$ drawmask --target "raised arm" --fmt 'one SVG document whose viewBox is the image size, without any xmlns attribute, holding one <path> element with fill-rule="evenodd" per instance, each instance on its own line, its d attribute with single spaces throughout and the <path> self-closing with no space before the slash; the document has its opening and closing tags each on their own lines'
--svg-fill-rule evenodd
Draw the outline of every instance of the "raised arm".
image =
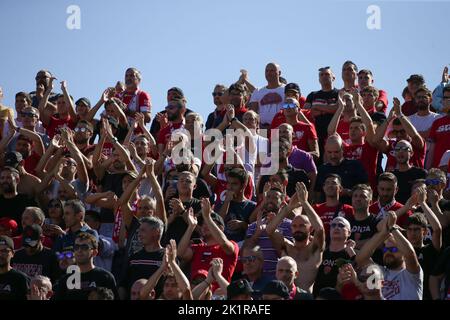
<svg viewBox="0 0 450 320">
<path fill-rule="evenodd" d="M 339 93 L 338 98 L 338 107 L 331 120 L 328 126 L 327 132 L 329 136 L 337 133 L 337 129 L 341 116 L 343 112 L 344 107 L 344 103 L 341 96 L 341 93 Z"/>
<path fill-rule="evenodd" d="M 147 180 L 148 179 L 149 180 L 153 193 L 156 199 L 156 215 L 163 221 L 166 226 L 167 224 L 167 216 L 164 202 L 164 198 L 162 190 L 158 182 L 154 172 L 154 165 L 155 161 L 152 159 L 147 160 L 145 167 L 146 167 Z"/>
<path fill-rule="evenodd" d="M 112 131 L 111 126 L 105 119 L 103 123 L 105 130 L 106 135 L 109 139 L 113 145 L 114 149 L 118 151 L 120 155 L 122 162 L 123 160 L 125 164 L 127 168 L 127 169 L 132 171 L 137 172 L 136 168 L 131 159 L 128 151 L 118 142 L 117 138 L 113 135 Z"/>
<path fill-rule="evenodd" d="M 99 100 L 94 107 L 90 109 L 87 115 L 86 120 L 90 122 L 93 120 L 96 114 L 102 105 L 107 101 L 114 96 L 114 92 L 110 89 L 112 88 L 107 88 L 102 94 Z"/>
<path fill-rule="evenodd" d="M 50 123 L 51 116 L 57 112 L 57 110 L 56 106 L 48 101 L 49 99 L 50 94 L 54 87 L 53 82 L 56 78 L 52 77 L 51 76 L 49 84 L 42 98 L 39 102 L 38 108 L 40 115 L 40 119 L 44 125 L 44 126 L 48 126 Z"/>
<path fill-rule="evenodd" d="M 176 261 L 177 253 L 177 248 L 175 240 L 171 239 L 169 246 L 168 244 L 169 250 L 169 264 L 175 277 L 177 285 L 181 292 L 183 296 L 183 300 L 193 300 L 192 292 L 189 281 L 183 272 L 178 265 Z"/>
<path fill-rule="evenodd" d="M 407 134 L 411 137 L 411 144 L 416 148 L 422 150 L 424 149 L 425 144 L 423 139 L 415 128 L 405 115 L 401 113 L 400 102 L 398 98 L 394 97 L 394 105 L 393 107 L 398 115 L 398 118 Z"/>
<path fill-rule="evenodd" d="M 192 234 L 196 227 L 198 223 L 197 219 L 194 214 L 192 207 L 188 209 L 188 214 L 187 218 L 188 222 L 188 226 L 181 240 L 178 245 L 177 252 L 179 258 L 186 262 L 188 262 L 192 260 L 193 255 L 193 251 L 190 246 L 190 241 Z"/>
<path fill-rule="evenodd" d="M 129 203 L 133 194 L 137 191 L 138 186 L 142 179 L 144 179 L 146 172 L 146 167 L 144 166 L 139 173 L 136 179 L 133 180 L 124 191 L 118 201 L 118 204 L 121 208 L 123 216 L 123 220 L 128 229 L 131 225 L 132 220 L 134 213 Z"/>
<path fill-rule="evenodd" d="M 104 162 L 100 162 L 100 160 L 104 144 L 106 140 L 107 136 L 106 132 L 103 126 L 106 121 L 105 119 L 102 119 L 102 127 L 101 129 L 99 141 L 95 147 L 92 160 L 93 168 L 95 174 L 98 180 L 102 179 L 106 171 L 107 167 L 106 167 Z"/>
<path fill-rule="evenodd" d="M 392 108 L 386 120 L 375 130 L 374 143 L 378 150 L 379 150 L 384 153 L 388 152 L 389 147 L 389 143 L 384 139 L 387 129 L 392 120 L 396 117 L 395 109 L 393 108 Z"/>
<path fill-rule="evenodd" d="M 366 128 L 366 135 L 365 139 L 371 146 L 376 147 L 377 145 L 374 140 L 375 140 L 375 131 L 373 123 L 371 118 L 369 114 L 365 108 L 364 108 L 362 103 L 362 99 L 359 93 L 354 91 L 353 96 L 353 100 L 356 107 L 356 109 L 358 113 L 361 117 L 362 121 Z"/>
<path fill-rule="evenodd" d="M 62 137 L 70 153 L 72 158 L 76 161 L 77 167 L 77 177 L 88 189 L 89 183 L 89 179 L 87 170 L 86 166 L 84 162 L 80 151 L 73 141 L 73 133 L 68 130 L 70 129 L 62 129 Z"/>
<path fill-rule="evenodd" d="M 77 119 L 77 116 L 74 103 L 68 91 L 67 83 L 64 79 L 64 81 L 61 81 L 61 89 L 63 93 L 65 103 L 68 109 L 71 119 Z"/>
<path fill-rule="evenodd" d="M 411 273 L 416 274 L 420 272 L 421 268 L 419 263 L 414 249 L 412 245 L 403 235 L 398 229 L 393 229 L 392 234 L 396 241 L 398 248 L 403 255 L 405 259 L 406 269 Z"/>
<path fill-rule="evenodd" d="M 422 209 L 428 221 L 431 226 L 433 232 L 432 235 L 432 243 L 435 249 L 439 252 L 442 247 L 442 227 L 438 219 L 433 211 L 428 205 L 426 201 L 427 197 L 427 192 L 425 187 L 420 187 L 422 188 L 417 189 L 418 197 L 418 202 Z"/>
</svg>

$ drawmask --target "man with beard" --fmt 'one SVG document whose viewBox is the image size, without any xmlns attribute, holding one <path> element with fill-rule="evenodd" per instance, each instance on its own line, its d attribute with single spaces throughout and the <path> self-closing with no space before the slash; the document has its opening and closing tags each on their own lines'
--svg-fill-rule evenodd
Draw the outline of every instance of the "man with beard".
<svg viewBox="0 0 450 320">
<path fill-rule="evenodd" d="M 290 296 L 290 300 L 313 300 L 312 294 L 302 289 L 296 285 L 296 281 L 299 276 L 298 266 L 296 261 L 292 257 L 288 256 L 283 256 L 278 260 L 276 268 L 276 280 L 282 281 L 285 284 L 289 291 Z"/>
<path fill-rule="evenodd" d="M 257 218 L 256 222 L 250 224 L 247 230 L 246 239 L 242 247 L 252 247 L 259 246 L 264 254 L 264 263 L 263 270 L 264 274 L 272 278 L 275 276 L 276 265 L 279 254 L 273 244 L 266 231 L 267 227 L 270 223 L 280 211 L 285 198 L 283 191 L 275 187 L 271 187 L 264 195 L 262 203 L 257 207 L 252 215 L 256 214 Z M 292 242 L 291 219 L 283 218 L 281 222 L 277 224 L 277 229 L 284 237 Z"/>
<path fill-rule="evenodd" d="M 165 109 L 166 109 L 167 118 L 169 122 L 167 126 L 160 130 L 157 141 L 159 154 L 162 154 L 166 147 L 166 144 L 170 141 L 172 132 L 176 130 L 184 127 L 186 107 L 183 100 L 177 99 L 179 100 L 174 100 L 169 102 Z"/>
<path fill-rule="evenodd" d="M 144 115 L 144 119 L 145 123 L 149 123 L 151 119 L 151 103 L 150 96 L 146 91 L 140 90 L 139 85 L 142 79 L 141 72 L 135 68 L 127 68 L 125 75 L 125 91 L 119 94 L 121 101 L 127 105 L 125 112 L 128 118 L 129 124 L 133 120 L 136 113 L 141 113 Z"/>
<path fill-rule="evenodd" d="M 276 113 L 280 111 L 284 101 L 285 94 L 284 89 L 284 85 L 280 80 L 281 70 L 278 64 L 271 62 L 266 65 L 265 70 L 265 77 L 267 81 L 267 86 L 253 91 L 248 105 L 250 109 L 256 111 L 260 116 L 260 127 L 265 129 L 269 128 L 272 121 Z"/>
<path fill-rule="evenodd" d="M 227 107 L 224 107 L 215 120 L 213 127 L 218 129 L 223 130 L 221 124 L 226 127 L 236 119 L 243 123 L 243 116 L 248 110 L 246 107 L 246 89 L 245 85 L 234 83 L 228 88 L 227 93 L 227 97 L 229 102 L 229 106 L 233 106 L 234 112 L 232 118 L 227 118 Z M 225 100 L 222 98 L 222 102 Z"/>
<path fill-rule="evenodd" d="M 352 204 L 354 212 L 354 216 L 349 219 L 351 226 L 351 236 L 350 238 L 356 242 L 355 249 L 359 250 L 363 246 L 365 242 L 369 239 L 376 233 L 377 229 L 377 223 L 375 218 L 369 211 L 369 207 L 372 200 L 372 190 L 370 186 L 361 184 L 355 186 L 352 190 Z"/>
<path fill-rule="evenodd" d="M 0 185 L 2 193 L 0 196 L 0 209 L 1 207 L 0 217 L 10 217 L 18 223 L 19 227 L 19 232 L 23 231 L 20 223 L 22 215 L 26 207 L 36 206 L 35 201 L 23 194 L 18 194 L 18 185 L 20 181 L 20 176 L 19 172 L 15 169 L 10 167 L 3 167 L 0 172 Z"/>
<path fill-rule="evenodd" d="M 325 245 L 325 236 L 323 223 L 320 218 L 308 202 L 308 193 L 304 183 L 298 182 L 296 186 L 296 193 L 291 199 L 288 205 L 284 207 L 278 215 L 276 215 L 268 225 L 266 231 L 278 252 L 284 252 L 295 259 L 300 272 L 300 274 L 296 280 L 296 285 L 302 289 L 311 292 L 317 274 L 318 268 L 322 260 L 322 255 Z M 302 214 L 294 217 L 291 223 L 292 236 L 294 240 L 293 242 L 287 239 L 276 229 L 285 217 L 298 207 L 301 207 L 306 215 Z"/>
<path fill-rule="evenodd" d="M 213 101 L 215 106 L 215 110 L 208 115 L 207 120 L 205 124 L 205 129 L 207 130 L 211 128 L 214 128 L 214 124 L 221 113 L 222 113 L 224 105 L 222 101 L 222 97 L 228 89 L 225 85 L 219 84 L 217 84 L 214 88 L 212 95 L 213 97 Z"/>
<path fill-rule="evenodd" d="M 11 266 L 11 260 L 14 255 L 14 245 L 12 239 L 6 236 L 0 236 L 0 300 L 27 300 L 28 285 L 29 279 L 24 273 L 14 270 Z"/>
<path fill-rule="evenodd" d="M 425 148 L 425 142 L 416 129 L 401 111 L 400 106 L 400 101 L 394 96 L 393 102 L 393 106 L 386 121 L 383 122 L 376 130 L 374 139 L 377 149 L 387 155 L 386 171 L 392 171 L 397 167 L 397 163 L 392 151 L 393 151 L 397 142 L 401 140 L 406 140 L 411 143 L 413 150 L 413 155 L 410 161 L 413 166 L 424 168 Z M 384 136 L 391 122 L 392 122 L 392 129 L 391 134 L 396 138 L 392 139 L 385 139 Z"/>
<path fill-rule="evenodd" d="M 54 300 L 87 300 L 90 293 L 97 288 L 102 287 L 112 290 L 115 300 L 119 300 L 119 295 L 116 286 L 116 281 L 111 273 L 101 268 L 96 267 L 93 262 L 94 258 L 98 253 L 98 241 L 96 237 L 91 234 L 82 232 L 77 235 L 74 242 L 74 255 L 80 278 L 80 287 L 68 286 L 72 283 L 70 277 L 74 275 L 71 272 L 63 276 L 58 282 L 55 292 Z"/>
<path fill-rule="evenodd" d="M 422 168 L 415 167 L 410 164 L 410 160 L 413 154 L 412 145 L 408 141 L 404 140 L 400 140 L 396 145 L 394 149 L 395 155 L 397 162 L 397 167 L 392 173 L 396 176 L 398 183 L 398 191 L 396 195 L 396 199 L 401 203 L 405 203 L 411 195 L 411 189 L 414 181 L 420 179 L 426 179 L 427 171 Z"/>
<path fill-rule="evenodd" d="M 387 300 L 422 300 L 423 284 L 424 275 L 413 247 L 409 241 L 404 237 L 396 223 L 396 215 L 394 211 L 389 211 L 381 222 L 380 231 L 373 236 L 362 248 L 357 255 L 355 260 L 359 267 L 363 268 L 371 263 L 371 257 L 377 248 L 384 243 L 383 250 L 383 260 L 384 270 L 383 278 L 384 278 L 382 291 L 383 297 Z"/>
<path fill-rule="evenodd" d="M 38 106 L 43 94 L 48 88 L 50 84 L 51 78 L 53 77 L 50 71 L 46 70 L 39 70 L 37 73 L 35 78 L 36 90 L 29 93 L 31 100 L 32 98 L 32 102 L 31 104 L 34 108 L 38 108 Z M 50 92 L 49 99 L 50 103 L 55 103 L 57 98 L 57 94 L 53 92 Z"/>
<path fill-rule="evenodd" d="M 412 74 L 407 80 L 407 89 L 409 94 L 412 99 L 408 101 L 404 101 L 406 102 L 401 106 L 401 110 L 406 116 L 410 116 L 416 113 L 418 110 L 415 99 L 414 100 L 415 96 L 417 90 L 421 87 L 425 86 L 425 80 L 423 76 L 424 75 L 416 74 Z"/>
<path fill-rule="evenodd" d="M 87 170 L 92 170 L 93 165 L 92 164 L 93 153 L 96 145 L 91 145 L 89 141 L 92 137 L 94 128 L 93 128 L 92 124 L 85 120 L 80 120 L 77 124 L 73 131 L 74 132 L 73 137 L 73 141 L 80 152 L 85 166 Z"/>
<path fill-rule="evenodd" d="M 358 75 L 358 86 L 361 91 L 362 91 L 367 87 L 373 86 L 374 80 L 373 74 L 372 74 L 371 70 L 365 69 L 363 69 L 358 72 L 357 77 Z M 379 112 L 386 113 L 387 106 L 388 104 L 387 93 L 383 90 L 378 90 L 378 93 L 377 98 L 375 104 L 375 112 Z"/>
<path fill-rule="evenodd" d="M 441 158 L 445 151 L 450 149 L 450 84 L 443 88 L 443 111 L 446 115 L 434 121 L 430 129 L 429 137 L 430 145 L 430 149 L 428 153 L 427 162 L 426 168 L 438 168 Z"/>
</svg>

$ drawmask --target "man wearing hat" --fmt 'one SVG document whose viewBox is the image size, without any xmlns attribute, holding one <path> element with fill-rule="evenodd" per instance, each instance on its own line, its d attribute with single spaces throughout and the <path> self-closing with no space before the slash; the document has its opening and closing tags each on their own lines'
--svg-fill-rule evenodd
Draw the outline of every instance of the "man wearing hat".
<svg viewBox="0 0 450 320">
<path fill-rule="evenodd" d="M 17 230 L 18 226 L 17 222 L 14 220 L 8 217 L 2 217 L 4 218 L 0 218 L 0 235 L 2 235 L 7 236 L 12 238 L 15 234 Z"/>
<path fill-rule="evenodd" d="M 6 236 L 0 236 L 0 300 L 26 300 L 27 296 L 29 279 L 25 274 L 19 271 L 14 270 L 11 266 L 11 260 L 14 255 L 14 245 L 12 239 Z"/>
<path fill-rule="evenodd" d="M 285 95 L 285 99 L 291 98 L 297 100 L 300 106 L 301 111 L 302 115 L 306 115 L 304 116 L 309 118 L 310 114 L 309 110 L 307 110 L 303 109 L 304 106 L 306 102 L 306 98 L 303 96 L 301 96 L 301 91 L 299 85 L 296 83 L 288 83 L 284 88 Z M 280 110 L 275 116 L 271 124 L 271 127 L 277 127 L 281 124 L 286 122 L 286 118 L 283 110 Z M 300 118 L 300 116 L 298 120 L 303 121 L 305 121 Z"/>
<path fill-rule="evenodd" d="M 406 80 L 407 82 L 407 86 L 409 93 L 413 100 L 405 102 L 401 107 L 402 113 L 407 116 L 410 116 L 417 112 L 417 106 L 415 102 L 415 96 L 416 92 L 420 87 L 425 86 L 425 80 L 422 74 L 413 74 Z"/>
<path fill-rule="evenodd" d="M 227 288 L 227 300 L 252 300 L 252 296 L 253 290 L 249 282 L 245 279 L 241 279 L 230 283 Z"/>
<path fill-rule="evenodd" d="M 42 228 L 37 224 L 33 224 L 25 227 L 22 234 L 23 244 L 23 248 L 17 251 L 12 259 L 11 264 L 14 269 L 22 272 L 31 278 L 37 275 L 42 275 L 50 278 L 54 282 L 60 277 L 60 271 L 57 259 L 55 253 L 48 248 L 44 247 L 41 240 L 42 234 Z"/>
<path fill-rule="evenodd" d="M 273 280 L 266 284 L 266 285 L 262 291 L 262 300 L 289 300 L 290 296 L 289 290 L 285 284 L 282 281 L 278 280 Z"/>
</svg>

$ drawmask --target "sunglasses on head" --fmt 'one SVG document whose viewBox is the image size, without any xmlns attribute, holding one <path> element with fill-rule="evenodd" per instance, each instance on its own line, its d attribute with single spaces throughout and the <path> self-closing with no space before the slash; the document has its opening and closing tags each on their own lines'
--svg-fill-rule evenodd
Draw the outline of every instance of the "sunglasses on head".
<svg viewBox="0 0 450 320">
<path fill-rule="evenodd" d="M 19 114 L 23 117 L 27 117 L 32 118 L 37 117 L 37 115 L 31 112 L 22 112 Z"/>
<path fill-rule="evenodd" d="M 441 180 L 439 179 L 427 179 L 426 178 L 425 183 L 427 186 L 431 185 L 431 186 L 435 185 L 439 185 L 441 182 Z"/>
<path fill-rule="evenodd" d="M 57 252 L 57 258 L 58 260 L 71 259 L 75 256 L 74 255 L 72 251 L 68 251 L 64 252 Z"/>
<path fill-rule="evenodd" d="M 88 251 L 89 250 L 93 248 L 90 245 L 86 244 L 74 244 L 74 252 L 80 250 L 84 251 Z"/>
<path fill-rule="evenodd" d="M 294 103 L 285 103 L 282 108 L 285 109 L 295 109 L 299 107 Z"/>
<path fill-rule="evenodd" d="M 248 256 L 244 257 L 240 257 L 239 260 L 243 263 L 253 262 L 257 260 L 257 257 L 255 256 Z"/>
<path fill-rule="evenodd" d="M 383 253 L 385 253 L 389 251 L 392 253 L 395 253 L 399 251 L 397 247 L 384 247 L 383 249 Z"/>
<path fill-rule="evenodd" d="M 331 228 L 336 228 L 338 227 L 342 229 L 346 227 L 345 224 L 339 222 L 337 223 L 331 223 Z"/>
<path fill-rule="evenodd" d="M 213 92 L 212 95 L 214 97 L 219 96 L 223 96 L 223 93 L 221 92 Z"/>
</svg>

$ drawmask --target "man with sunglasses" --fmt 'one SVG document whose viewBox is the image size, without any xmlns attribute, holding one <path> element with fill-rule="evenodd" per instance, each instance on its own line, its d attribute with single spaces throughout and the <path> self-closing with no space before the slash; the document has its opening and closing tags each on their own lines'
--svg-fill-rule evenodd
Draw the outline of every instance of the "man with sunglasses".
<svg viewBox="0 0 450 320">
<path fill-rule="evenodd" d="M 215 110 L 208 115 L 207 120 L 205 125 L 205 129 L 207 130 L 214 127 L 215 122 L 216 124 L 216 120 L 220 115 L 224 109 L 224 104 L 222 100 L 222 95 L 223 97 L 228 89 L 225 85 L 219 84 L 217 84 L 214 88 L 213 92 L 212 93 L 213 98 L 213 102 L 215 106 Z"/>
<path fill-rule="evenodd" d="M 400 101 L 394 96 L 393 102 L 393 106 L 386 121 L 376 128 L 374 139 L 377 149 L 387 155 L 386 171 L 391 171 L 397 168 L 397 163 L 392 151 L 394 150 L 397 143 L 402 140 L 405 140 L 411 143 L 413 153 L 410 161 L 411 165 L 421 168 L 424 168 L 425 150 L 426 152 L 425 140 L 420 135 L 416 129 L 409 120 L 402 112 L 400 108 Z M 391 122 L 392 122 L 392 129 L 391 133 L 394 137 L 394 139 L 385 139 L 384 137 Z"/>
<path fill-rule="evenodd" d="M 14 270 L 11 266 L 11 261 L 14 256 L 14 245 L 12 239 L 6 236 L 0 236 L 0 300 L 26 300 L 27 297 L 29 278 L 22 272 Z"/>
<path fill-rule="evenodd" d="M 91 123 L 85 120 L 80 120 L 77 124 L 73 131 L 73 140 L 76 146 L 81 153 L 82 158 L 87 170 L 91 170 L 93 165 L 92 163 L 93 153 L 95 149 L 95 145 L 90 145 L 90 140 L 93 134 L 94 129 Z"/>
<path fill-rule="evenodd" d="M 246 280 L 248 280 L 251 286 L 253 291 L 252 296 L 255 301 L 261 299 L 262 294 L 261 292 L 264 288 L 267 283 L 272 279 L 263 273 L 264 257 L 259 246 L 253 248 L 247 247 L 242 249 L 239 259 L 243 266 L 243 274 Z"/>
<path fill-rule="evenodd" d="M 377 248 L 384 243 L 383 251 L 383 278 L 384 278 L 382 290 L 383 296 L 386 300 L 422 300 L 423 286 L 423 281 L 424 275 L 413 247 L 409 241 L 402 234 L 399 227 L 395 224 L 397 218 L 395 212 L 389 211 L 381 222 L 380 231 L 369 240 L 366 243 L 358 253 L 355 260 L 360 268 L 364 268 L 371 264 L 371 258 Z"/>
<path fill-rule="evenodd" d="M 157 140 L 158 148 L 159 153 L 162 154 L 166 147 L 167 143 L 171 140 L 171 136 L 174 131 L 181 128 L 184 128 L 186 107 L 184 100 L 179 99 L 175 100 L 169 102 L 165 109 L 166 111 L 168 121 L 168 125 L 160 130 Z"/>
<path fill-rule="evenodd" d="M 79 270 L 75 270 L 76 274 L 69 273 L 60 278 L 57 284 L 54 297 L 55 300 L 88 300 L 88 297 L 91 291 L 99 287 L 104 287 L 113 291 L 115 300 L 119 300 L 119 296 L 116 285 L 116 281 L 111 273 L 101 268 L 96 267 L 93 262 L 94 258 L 98 253 L 98 239 L 91 234 L 82 232 L 76 236 L 73 247 L 76 264 Z M 79 283 L 76 282 L 74 287 L 72 277 L 79 276 Z"/>
<path fill-rule="evenodd" d="M 397 142 L 394 148 L 395 156 L 397 164 L 397 168 L 391 172 L 397 177 L 398 188 L 398 192 L 396 194 L 396 199 L 401 203 L 405 203 L 410 198 L 411 194 L 412 183 L 416 180 L 421 179 L 425 179 L 427 172 L 425 169 L 417 167 L 411 165 L 410 160 L 413 155 L 413 151 L 411 143 L 405 140 L 401 140 Z"/>
<path fill-rule="evenodd" d="M 367 69 L 363 69 L 359 71 L 357 75 L 358 79 L 358 86 L 361 92 L 366 88 L 369 87 L 373 86 L 374 80 L 373 74 L 371 70 Z M 378 90 L 377 98 L 375 104 L 375 112 L 379 112 L 386 113 L 387 106 L 388 104 L 387 93 L 383 90 L 379 89 L 381 90 Z"/>
</svg>

